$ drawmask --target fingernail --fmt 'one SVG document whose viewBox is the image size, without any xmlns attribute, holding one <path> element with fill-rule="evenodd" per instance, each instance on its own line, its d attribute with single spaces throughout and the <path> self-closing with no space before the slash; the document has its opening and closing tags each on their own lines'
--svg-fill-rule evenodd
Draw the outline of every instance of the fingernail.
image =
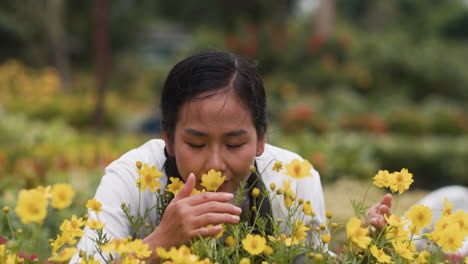
<svg viewBox="0 0 468 264">
<path fill-rule="evenodd" d="M 235 209 L 237 214 L 240 214 L 242 211 L 242 209 L 238 207 L 234 207 L 237 209 Z"/>
<path fill-rule="evenodd" d="M 224 198 L 228 199 L 232 199 L 233 198 L 233 194 L 231 193 L 224 193 L 223 196 L 224 194 Z"/>
<path fill-rule="evenodd" d="M 232 220 L 236 222 L 238 222 L 240 220 L 239 216 L 234 216 L 236 215 L 232 216 Z"/>
</svg>

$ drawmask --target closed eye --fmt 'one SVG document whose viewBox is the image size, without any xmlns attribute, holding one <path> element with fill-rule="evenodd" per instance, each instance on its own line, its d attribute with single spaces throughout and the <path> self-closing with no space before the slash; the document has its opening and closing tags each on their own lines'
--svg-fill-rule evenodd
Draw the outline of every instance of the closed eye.
<svg viewBox="0 0 468 264">
<path fill-rule="evenodd" d="M 188 143 L 186 144 L 188 145 L 192 148 L 196 149 L 200 149 L 204 147 L 206 145 L 204 144 L 199 145 Z"/>
<path fill-rule="evenodd" d="M 228 149 L 235 149 L 240 147 L 244 145 L 246 143 L 240 143 L 242 144 L 229 145 L 231 144 L 226 145 Z"/>
</svg>

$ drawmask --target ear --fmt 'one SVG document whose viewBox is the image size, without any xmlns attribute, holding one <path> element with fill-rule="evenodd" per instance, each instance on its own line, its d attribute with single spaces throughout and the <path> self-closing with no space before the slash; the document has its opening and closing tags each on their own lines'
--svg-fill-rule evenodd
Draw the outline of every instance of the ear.
<svg viewBox="0 0 468 264">
<path fill-rule="evenodd" d="M 258 137 L 257 145 L 256 150 L 256 155 L 257 157 L 263 154 L 265 148 L 266 140 L 266 136 L 264 132 L 263 134 Z"/>
<path fill-rule="evenodd" d="M 166 148 L 166 150 L 170 156 L 174 156 L 173 146 L 172 141 L 171 141 L 169 132 L 167 130 L 163 130 L 163 138 L 165 142 Z"/>
</svg>

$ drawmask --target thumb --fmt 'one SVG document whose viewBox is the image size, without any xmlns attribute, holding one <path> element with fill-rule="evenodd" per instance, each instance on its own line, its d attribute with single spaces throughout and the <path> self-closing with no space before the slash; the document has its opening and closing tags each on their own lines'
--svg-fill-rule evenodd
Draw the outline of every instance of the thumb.
<svg viewBox="0 0 468 264">
<path fill-rule="evenodd" d="M 195 187 L 195 181 L 196 183 L 195 175 L 192 173 L 191 172 L 189 176 L 186 181 L 186 182 L 182 187 L 179 192 L 173 199 L 174 202 L 190 196 L 190 195 Z"/>
</svg>

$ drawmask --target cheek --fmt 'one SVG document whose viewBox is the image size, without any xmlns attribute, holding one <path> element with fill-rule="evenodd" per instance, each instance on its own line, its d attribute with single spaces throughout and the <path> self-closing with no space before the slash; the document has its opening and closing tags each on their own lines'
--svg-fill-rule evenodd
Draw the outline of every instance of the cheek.
<svg viewBox="0 0 468 264">
<path fill-rule="evenodd" d="M 185 180 L 188 178 L 189 174 L 193 172 L 197 175 L 200 170 L 200 164 L 202 164 L 199 159 L 198 155 L 193 155 L 188 149 L 178 148 L 177 148 L 175 152 L 177 167 L 182 178 Z"/>
<path fill-rule="evenodd" d="M 247 151 L 244 153 L 236 155 L 236 158 L 233 158 L 230 166 L 233 173 L 238 181 L 242 181 L 243 180 L 251 174 L 250 170 L 250 166 L 254 164 L 255 158 L 255 152 L 249 151 Z"/>
</svg>

